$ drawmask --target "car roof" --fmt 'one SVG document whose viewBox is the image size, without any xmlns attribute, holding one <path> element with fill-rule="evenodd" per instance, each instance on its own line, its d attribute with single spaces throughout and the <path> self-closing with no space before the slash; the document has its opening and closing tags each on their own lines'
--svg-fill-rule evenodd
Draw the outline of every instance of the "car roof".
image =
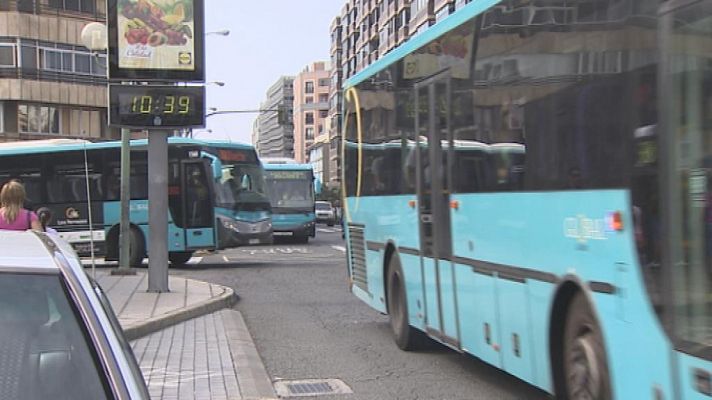
<svg viewBox="0 0 712 400">
<path fill-rule="evenodd" d="M 45 272 L 52 270 L 59 272 L 59 268 L 55 261 L 53 253 L 49 250 L 48 245 L 45 241 L 44 234 L 39 234 L 32 231 L 20 231 L 0 230 L 0 271 L 12 269 L 13 271 L 30 272 Z"/>
</svg>

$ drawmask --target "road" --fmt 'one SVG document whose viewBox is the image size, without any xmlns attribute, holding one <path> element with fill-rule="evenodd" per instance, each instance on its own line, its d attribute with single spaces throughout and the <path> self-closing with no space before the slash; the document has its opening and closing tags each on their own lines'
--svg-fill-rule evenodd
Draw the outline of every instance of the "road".
<svg viewBox="0 0 712 400">
<path fill-rule="evenodd" d="M 460 354 L 435 343 L 418 352 L 404 352 L 398 349 L 392 339 L 387 317 L 373 310 L 351 295 L 347 290 L 345 251 L 339 228 L 319 227 L 316 238 L 307 245 L 295 244 L 283 239 L 275 245 L 234 249 L 196 258 L 188 266 L 171 272 L 232 287 L 241 298 L 235 307 L 242 313 L 272 380 L 341 379 L 354 394 L 317 396 L 321 399 L 538 399 L 547 397 L 525 383 L 470 356 Z"/>
</svg>

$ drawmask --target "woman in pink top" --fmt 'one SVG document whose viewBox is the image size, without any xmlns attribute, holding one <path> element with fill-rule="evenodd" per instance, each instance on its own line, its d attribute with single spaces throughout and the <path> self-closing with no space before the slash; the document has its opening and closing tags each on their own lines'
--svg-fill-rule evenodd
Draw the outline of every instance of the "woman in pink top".
<svg viewBox="0 0 712 400">
<path fill-rule="evenodd" d="M 35 213 L 23 208 L 26 195 L 24 187 L 21 183 L 15 180 L 11 180 L 4 185 L 0 191 L 0 229 L 5 230 L 16 230 L 21 231 L 31 229 L 42 231 L 42 227 Z"/>
</svg>

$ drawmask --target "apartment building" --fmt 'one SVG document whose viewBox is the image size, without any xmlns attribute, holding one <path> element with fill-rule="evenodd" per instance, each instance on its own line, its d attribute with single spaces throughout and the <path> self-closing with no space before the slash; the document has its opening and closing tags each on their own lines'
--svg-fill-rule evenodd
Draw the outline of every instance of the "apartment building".
<svg viewBox="0 0 712 400">
<path fill-rule="evenodd" d="M 340 164 L 338 148 L 340 142 L 342 121 L 341 117 L 342 89 L 343 82 L 402 44 L 414 35 L 423 31 L 460 9 L 473 0 L 347 0 L 341 10 L 340 15 L 333 20 L 330 29 L 331 37 L 332 89 L 329 99 L 330 106 L 329 110 L 331 147 L 329 184 L 337 187 L 340 179 Z"/>
<path fill-rule="evenodd" d="M 331 59 L 331 83 L 329 93 L 329 108 L 327 122 L 329 136 L 328 171 L 328 176 L 325 177 L 324 182 L 327 187 L 336 188 L 339 186 L 341 171 L 340 153 L 341 133 L 341 116 L 342 100 L 341 88 L 343 83 L 342 54 L 342 29 L 341 18 L 336 16 L 330 25 L 331 39 L 330 51 Z"/>
<path fill-rule="evenodd" d="M 323 165 L 322 160 L 328 160 L 329 138 L 327 119 L 329 112 L 329 98 L 331 82 L 331 73 L 327 62 L 319 61 L 309 65 L 294 78 L 294 112 L 293 117 L 294 121 L 295 153 L 294 157 L 299 162 L 309 162 L 314 164 L 315 170 L 325 174 L 318 178 L 323 182 L 328 174 L 328 165 Z M 317 160 L 312 160 L 311 154 Z"/>
<path fill-rule="evenodd" d="M 266 99 L 260 105 L 260 110 L 266 110 L 259 114 L 254 124 L 252 139 L 260 157 L 284 157 L 293 158 L 295 149 L 294 126 L 292 122 L 292 118 L 294 99 L 294 76 L 282 76 L 266 91 Z M 280 120 L 280 109 L 284 111 L 284 116 Z"/>
<path fill-rule="evenodd" d="M 93 54 L 81 44 L 80 33 L 87 23 L 95 21 L 105 22 L 106 0 L 0 0 L 0 141 L 57 138 L 115 139 L 119 136 L 118 131 L 107 127 L 107 99 L 106 54 Z"/>
</svg>

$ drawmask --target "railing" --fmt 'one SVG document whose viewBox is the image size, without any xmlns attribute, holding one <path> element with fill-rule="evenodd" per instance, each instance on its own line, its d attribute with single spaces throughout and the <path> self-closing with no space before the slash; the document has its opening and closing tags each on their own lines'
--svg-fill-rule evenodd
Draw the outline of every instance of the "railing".
<svg viewBox="0 0 712 400">
<path fill-rule="evenodd" d="M 71 73 L 50 71 L 35 69 L 32 70 L 19 68 L 0 68 L 0 78 L 9 79 L 23 79 L 47 81 L 52 82 L 85 84 L 101 86 L 107 85 L 108 81 L 106 78 L 90 75 L 86 75 Z"/>
</svg>

